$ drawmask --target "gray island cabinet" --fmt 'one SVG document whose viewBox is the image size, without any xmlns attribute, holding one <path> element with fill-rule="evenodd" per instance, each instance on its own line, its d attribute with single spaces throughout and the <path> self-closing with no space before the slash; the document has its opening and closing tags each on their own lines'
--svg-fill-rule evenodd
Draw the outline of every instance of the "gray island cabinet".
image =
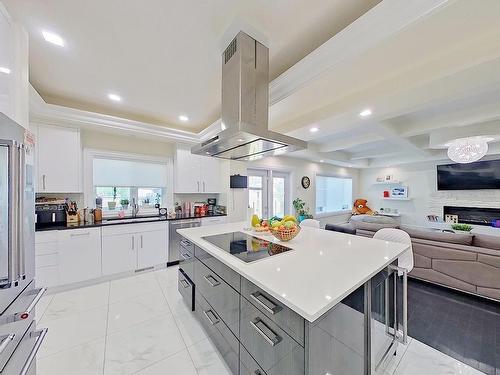
<svg viewBox="0 0 500 375">
<path fill-rule="evenodd" d="M 332 306 L 316 318 L 304 317 L 285 303 L 275 298 L 277 291 L 273 293 L 264 290 L 248 279 L 237 268 L 226 265 L 209 246 L 199 246 L 203 243 L 196 237 L 180 231 L 185 236 L 181 242 L 178 287 L 185 301 L 220 353 L 231 372 L 236 375 L 341 375 L 384 374 L 394 359 L 398 344 L 406 339 L 405 329 L 406 275 L 398 277 L 398 270 L 393 259 Z M 293 284 L 300 281 L 299 277 L 290 281 L 290 288 L 305 287 Z M 313 277 L 308 288 L 318 287 Z M 326 300 L 334 297 L 326 295 Z"/>
</svg>

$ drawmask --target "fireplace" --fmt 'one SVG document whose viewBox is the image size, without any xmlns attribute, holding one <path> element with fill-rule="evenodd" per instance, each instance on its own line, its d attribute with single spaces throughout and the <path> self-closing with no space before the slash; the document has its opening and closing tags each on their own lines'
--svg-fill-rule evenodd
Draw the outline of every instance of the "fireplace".
<svg viewBox="0 0 500 375">
<path fill-rule="evenodd" d="M 471 207 L 443 206 L 443 218 L 448 214 L 457 215 L 460 223 L 480 225 L 492 225 L 492 222 L 496 220 L 500 220 L 500 208 L 493 208 Z"/>
</svg>

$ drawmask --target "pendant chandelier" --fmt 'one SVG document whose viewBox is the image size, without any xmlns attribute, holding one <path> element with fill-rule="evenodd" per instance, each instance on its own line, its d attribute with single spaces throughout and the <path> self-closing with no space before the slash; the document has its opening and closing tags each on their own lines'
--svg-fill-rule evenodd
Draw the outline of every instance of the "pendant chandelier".
<svg viewBox="0 0 500 375">
<path fill-rule="evenodd" d="M 467 138 L 456 139 L 449 144 L 447 154 L 449 158 L 453 161 L 457 163 L 471 163 L 479 160 L 487 154 L 488 150 L 488 142 L 490 139 L 482 137 L 471 137 Z"/>
</svg>

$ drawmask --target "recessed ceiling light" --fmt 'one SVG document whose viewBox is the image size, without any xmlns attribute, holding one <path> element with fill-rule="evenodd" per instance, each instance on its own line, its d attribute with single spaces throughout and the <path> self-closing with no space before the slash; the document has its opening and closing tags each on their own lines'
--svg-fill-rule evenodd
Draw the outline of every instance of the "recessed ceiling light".
<svg viewBox="0 0 500 375">
<path fill-rule="evenodd" d="M 187 116 L 183 115 L 179 115 L 178 118 L 180 121 L 185 122 L 189 121 L 189 118 Z"/>
<path fill-rule="evenodd" d="M 60 47 L 64 47 L 64 40 L 58 35 L 54 33 L 46 31 L 42 31 L 42 34 L 45 40 L 50 43 L 56 45 Z"/>
<path fill-rule="evenodd" d="M 108 93 L 108 98 L 113 101 L 118 102 L 120 102 L 122 99 L 119 95 L 111 93 L 109 95 Z"/>
<path fill-rule="evenodd" d="M 373 112 L 369 109 L 366 109 L 362 111 L 359 114 L 359 116 L 363 117 L 367 117 L 371 115 L 372 113 Z"/>
<path fill-rule="evenodd" d="M 10 74 L 11 72 L 12 71 L 8 68 L 4 67 L 0 67 L 0 72 L 6 74 Z"/>
<path fill-rule="evenodd" d="M 313 133 L 319 131 L 319 128 L 315 127 L 313 127 L 308 130 Z"/>
<path fill-rule="evenodd" d="M 325 161 L 322 159 L 318 162 L 323 163 Z"/>
</svg>

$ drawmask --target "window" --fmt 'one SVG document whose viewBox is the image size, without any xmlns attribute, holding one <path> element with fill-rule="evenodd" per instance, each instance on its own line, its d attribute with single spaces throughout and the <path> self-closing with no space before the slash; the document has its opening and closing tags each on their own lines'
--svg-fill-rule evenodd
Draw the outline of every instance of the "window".
<svg viewBox="0 0 500 375">
<path fill-rule="evenodd" d="M 352 178 L 346 178 L 316 175 L 316 214 L 334 213 L 349 210 L 352 204 Z"/>
<path fill-rule="evenodd" d="M 249 205 L 253 210 L 255 214 L 262 218 L 265 218 L 274 216 L 283 217 L 289 212 L 289 190 L 289 174 L 287 173 L 269 170 L 248 169 L 248 176 Z"/>
<path fill-rule="evenodd" d="M 156 211 L 155 205 L 158 204 L 162 205 L 163 199 L 165 189 L 161 188 L 122 187 L 109 187 L 95 186 L 95 196 L 102 198 L 102 203 L 104 211 L 110 211 L 131 210 L 131 204 L 135 201 L 144 210 L 152 209 Z M 114 202 L 110 206 L 109 202 Z"/>
<path fill-rule="evenodd" d="M 131 206 L 134 201 L 140 206 L 141 213 L 156 212 L 155 204 L 162 206 L 166 205 L 167 167 L 165 163 L 157 162 L 148 162 L 124 158 L 117 158 L 95 157 L 93 160 L 93 186 L 94 198 L 98 197 L 102 198 L 102 204 L 105 214 L 112 214 L 121 210 L 131 210 Z"/>
</svg>

